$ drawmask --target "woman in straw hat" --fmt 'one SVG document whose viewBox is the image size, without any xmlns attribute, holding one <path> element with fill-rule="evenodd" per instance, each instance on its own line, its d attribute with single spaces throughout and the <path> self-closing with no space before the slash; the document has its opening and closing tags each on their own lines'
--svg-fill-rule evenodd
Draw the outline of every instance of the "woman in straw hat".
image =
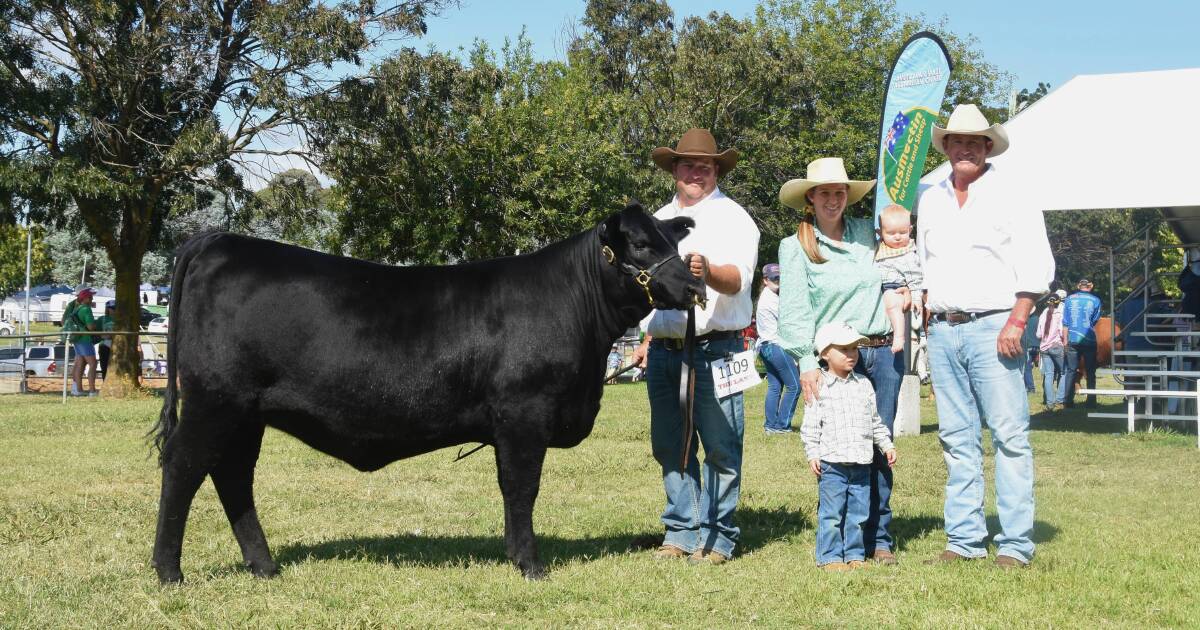
<svg viewBox="0 0 1200 630">
<path fill-rule="evenodd" d="M 822 377 L 814 350 L 814 333 L 820 326 L 832 322 L 845 322 L 869 339 L 862 346 L 855 370 L 870 379 L 875 391 L 878 411 L 885 425 L 892 431 L 903 368 L 902 355 L 891 353 L 892 330 L 883 304 L 880 273 L 873 263 L 876 234 L 872 220 L 844 216 L 847 205 L 860 201 L 874 186 L 875 180 L 850 180 L 841 158 L 820 158 L 808 164 L 806 178 L 790 180 L 781 187 L 779 195 L 781 203 L 804 212 L 796 235 L 782 239 L 779 248 L 781 275 L 779 344 L 799 359 L 801 386 L 807 404 L 815 402 Z M 890 497 L 893 476 L 885 459 L 876 451 L 871 478 L 872 508 L 863 532 L 867 555 L 880 563 L 894 563 L 893 542 L 888 529 L 891 520 Z"/>
</svg>

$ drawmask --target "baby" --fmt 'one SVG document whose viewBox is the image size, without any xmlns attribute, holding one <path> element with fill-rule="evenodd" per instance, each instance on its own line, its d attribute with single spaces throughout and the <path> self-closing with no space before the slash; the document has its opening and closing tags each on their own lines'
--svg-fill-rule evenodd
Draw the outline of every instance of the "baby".
<svg viewBox="0 0 1200 630">
<path fill-rule="evenodd" d="M 923 277 L 918 254 L 911 238 L 912 225 L 909 211 L 901 206 L 893 204 L 882 209 L 879 217 L 880 227 L 878 231 L 880 241 L 875 257 L 875 263 L 881 274 L 884 307 L 893 330 L 892 353 L 898 353 L 903 350 L 905 338 L 905 313 L 911 305 L 915 313 L 920 310 L 920 294 Z M 902 287 L 908 287 L 910 295 L 906 296 L 896 290 Z"/>
</svg>

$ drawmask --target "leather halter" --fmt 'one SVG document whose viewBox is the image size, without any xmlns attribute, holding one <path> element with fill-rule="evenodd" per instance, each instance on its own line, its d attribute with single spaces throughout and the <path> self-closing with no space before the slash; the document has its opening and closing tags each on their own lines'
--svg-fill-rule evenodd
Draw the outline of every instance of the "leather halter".
<svg viewBox="0 0 1200 630">
<path fill-rule="evenodd" d="M 680 467 L 685 472 L 688 468 L 695 427 L 694 422 L 694 407 L 696 372 L 693 365 L 695 342 L 695 306 L 706 307 L 706 295 L 694 295 L 694 305 L 688 307 L 686 325 L 684 356 L 681 366 L 679 393 L 679 405 L 681 418 L 683 422 L 682 440 L 683 444 Z M 653 273 L 664 264 L 677 256 L 672 254 L 646 269 L 640 269 L 628 263 L 622 262 L 620 269 L 630 276 L 645 290 L 650 307 L 655 307 L 655 302 L 649 286 Z M 604 245 L 601 250 L 609 264 L 615 265 L 615 254 L 609 246 Z M 685 259 L 685 264 L 690 261 L 690 256 Z"/>
<path fill-rule="evenodd" d="M 654 273 L 663 265 L 673 259 L 679 258 L 676 254 L 671 254 L 645 269 L 640 269 L 633 265 L 622 261 L 618 269 L 631 276 L 638 285 L 642 287 L 646 294 L 650 307 L 657 307 L 651 291 L 650 284 Z M 615 252 L 607 245 L 603 245 L 601 251 L 609 264 L 616 265 Z M 707 298 L 697 295 L 694 299 L 694 303 L 704 308 Z"/>
</svg>

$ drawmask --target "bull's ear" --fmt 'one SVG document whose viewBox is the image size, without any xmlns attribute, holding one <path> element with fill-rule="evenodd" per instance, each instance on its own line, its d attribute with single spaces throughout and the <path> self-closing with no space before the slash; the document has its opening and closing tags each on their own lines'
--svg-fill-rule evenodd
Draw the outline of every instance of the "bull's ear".
<svg viewBox="0 0 1200 630">
<path fill-rule="evenodd" d="M 645 212 L 643 207 L 637 199 L 631 198 L 628 202 L 623 212 L 626 213 L 637 213 L 644 214 Z"/>
<path fill-rule="evenodd" d="M 599 227 L 599 237 L 602 244 L 610 246 L 614 245 L 619 236 L 622 218 L 622 213 L 618 212 L 611 215 L 603 221 Z"/>
<path fill-rule="evenodd" d="M 694 219 L 687 217 L 678 217 L 663 222 L 667 229 L 667 233 L 673 236 L 677 243 L 683 240 L 695 226 Z"/>
</svg>

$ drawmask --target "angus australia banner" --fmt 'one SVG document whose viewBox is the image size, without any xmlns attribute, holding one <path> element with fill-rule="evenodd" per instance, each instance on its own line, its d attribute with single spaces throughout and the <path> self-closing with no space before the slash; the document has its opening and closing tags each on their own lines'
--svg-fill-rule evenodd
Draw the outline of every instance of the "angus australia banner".
<svg viewBox="0 0 1200 630">
<path fill-rule="evenodd" d="M 880 209 L 894 203 L 911 210 L 915 204 L 919 180 L 922 174 L 933 130 L 944 97 L 952 66 L 945 44 L 933 33 L 921 32 L 911 37 L 902 48 L 890 72 L 882 114 L 875 200 L 875 216 L 877 226 Z"/>
</svg>

